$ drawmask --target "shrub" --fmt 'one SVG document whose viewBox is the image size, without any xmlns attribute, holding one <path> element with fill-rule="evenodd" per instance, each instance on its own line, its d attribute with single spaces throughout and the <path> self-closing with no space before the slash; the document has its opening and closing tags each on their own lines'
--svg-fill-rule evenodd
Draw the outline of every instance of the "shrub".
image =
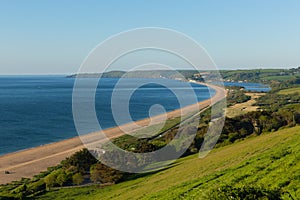
<svg viewBox="0 0 300 200">
<path fill-rule="evenodd" d="M 57 184 L 60 184 L 58 185 L 63 186 L 68 180 L 67 174 L 63 171 L 62 173 L 61 171 L 60 175 L 59 173 L 56 179 Z"/>
<path fill-rule="evenodd" d="M 282 193 L 280 189 L 273 189 L 275 190 L 258 187 L 247 186 L 239 187 L 235 187 L 227 185 L 225 185 L 218 188 L 216 188 L 209 192 L 206 198 L 212 200 L 222 200 L 226 199 L 239 200 L 260 200 L 264 199 L 277 200 L 283 199 L 281 197 Z"/>
<path fill-rule="evenodd" d="M 73 183 L 77 185 L 81 185 L 79 184 L 83 183 L 84 179 L 81 173 L 76 173 L 76 174 L 72 176 Z"/>
<path fill-rule="evenodd" d="M 56 184 L 56 174 L 54 173 L 52 173 L 48 175 L 44 178 L 45 185 L 46 183 L 46 188 L 49 189 L 51 189 L 52 186 L 53 188 Z"/>
<path fill-rule="evenodd" d="M 99 163 L 92 166 L 90 172 L 91 170 L 91 175 L 90 179 L 95 183 L 114 183 L 119 181 L 123 177 L 123 173 L 117 170 L 111 168 L 103 164 Z"/>
<path fill-rule="evenodd" d="M 44 181 L 45 180 L 39 179 L 41 180 L 32 183 L 28 185 L 28 189 L 31 194 L 34 194 L 35 193 L 44 191 L 46 189 L 46 185 Z"/>
</svg>

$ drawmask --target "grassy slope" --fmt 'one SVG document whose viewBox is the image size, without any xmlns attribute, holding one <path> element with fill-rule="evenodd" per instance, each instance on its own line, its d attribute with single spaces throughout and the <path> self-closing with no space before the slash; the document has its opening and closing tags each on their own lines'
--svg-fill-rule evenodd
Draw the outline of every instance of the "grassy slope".
<svg viewBox="0 0 300 200">
<path fill-rule="evenodd" d="M 223 184 L 228 184 L 236 186 L 247 185 L 263 186 L 269 188 L 281 187 L 284 191 L 288 191 L 296 199 L 300 198 L 300 127 L 288 128 L 272 133 L 246 139 L 231 145 L 215 149 L 204 159 L 200 159 L 195 155 L 180 159 L 171 167 L 163 171 L 104 188 L 100 189 L 95 186 L 89 187 L 69 189 L 62 189 L 45 194 L 39 199 L 125 199 L 178 199 L 182 198 L 187 199 L 204 199 L 205 193 L 211 189 L 219 186 Z"/>
<path fill-rule="evenodd" d="M 279 91 L 278 94 L 288 95 L 289 94 L 293 94 L 297 92 L 299 93 L 300 91 L 300 87 L 295 87 L 297 88 L 292 88 L 284 89 Z"/>
<path fill-rule="evenodd" d="M 283 81 L 290 80 L 294 78 L 296 78 L 296 76 L 290 75 L 285 75 L 281 76 L 270 76 L 262 77 L 263 80 L 268 80 L 273 81 L 271 80 L 276 81 Z"/>
</svg>

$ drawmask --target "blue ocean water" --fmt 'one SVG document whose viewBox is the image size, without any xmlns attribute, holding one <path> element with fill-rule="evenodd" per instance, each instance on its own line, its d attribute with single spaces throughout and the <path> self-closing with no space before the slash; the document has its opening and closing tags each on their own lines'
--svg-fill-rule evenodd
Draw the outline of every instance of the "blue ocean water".
<svg viewBox="0 0 300 200">
<path fill-rule="evenodd" d="M 244 90 L 255 92 L 267 92 L 271 90 L 271 88 L 267 85 L 259 83 L 254 83 L 238 82 L 223 82 L 224 86 L 236 86 L 243 87 L 246 89 Z"/>
<path fill-rule="evenodd" d="M 213 84 L 227 86 L 233 86 L 244 87 L 246 91 L 257 92 L 269 92 L 271 89 L 269 85 L 264 84 L 260 83 L 244 82 L 213 82 Z"/>
<path fill-rule="evenodd" d="M 74 125 L 72 111 L 72 92 L 75 79 L 62 76 L 0 76 L 0 155 L 20 150 L 75 137 L 77 133 Z M 135 90 L 131 97 L 129 106 L 130 114 L 133 120 L 139 120 L 149 117 L 149 110 L 152 105 L 159 104 L 163 106 L 166 111 L 171 111 L 187 105 L 180 105 L 178 99 L 178 95 L 184 99 L 192 99 L 191 93 L 186 92 L 189 88 L 191 84 L 197 96 L 197 101 L 202 101 L 209 98 L 214 94 L 214 90 L 209 90 L 206 86 L 190 83 L 173 80 L 163 79 L 146 79 L 150 83 L 142 86 Z M 116 126 L 111 109 L 111 98 L 114 86 L 120 79 L 110 78 L 100 80 L 101 87 L 97 89 L 95 100 L 96 104 L 97 117 L 103 129 Z M 132 90 L 136 84 L 143 81 L 143 79 L 127 79 L 120 90 Z M 186 100 L 186 104 L 196 103 L 195 102 Z M 171 89 L 178 91 L 176 96 Z M 96 131 L 91 128 L 86 132 Z M 120 103 L 122 103 L 122 95 L 120 95 Z M 171 85 L 171 87 L 164 87 L 163 85 Z"/>
</svg>

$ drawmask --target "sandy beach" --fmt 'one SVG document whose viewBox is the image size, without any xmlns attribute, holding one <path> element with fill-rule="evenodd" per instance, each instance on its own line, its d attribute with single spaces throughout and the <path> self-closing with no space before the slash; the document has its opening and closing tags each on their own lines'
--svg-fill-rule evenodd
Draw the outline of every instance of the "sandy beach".
<svg viewBox="0 0 300 200">
<path fill-rule="evenodd" d="M 46 145 L 0 156 L 0 184 L 8 183 L 12 181 L 19 180 L 23 177 L 30 178 L 39 173 L 48 169 L 48 167 L 57 165 L 64 159 L 70 156 L 84 147 L 81 139 L 88 143 L 101 142 L 106 140 L 104 139 L 99 139 L 99 132 L 97 132 L 82 136 L 82 138 L 77 137 Z M 206 85 L 216 90 L 216 94 L 211 98 L 193 105 L 188 106 L 181 109 L 175 110 L 167 113 L 167 118 L 170 119 L 193 112 L 197 110 L 205 108 L 223 99 L 226 95 L 226 91 L 219 87 L 202 83 L 200 84 Z M 110 128 L 103 131 L 109 139 L 118 137 L 124 134 L 123 130 L 135 132 L 137 129 L 136 124 L 140 126 L 139 128 L 148 126 L 151 121 L 151 124 L 156 124 L 165 119 L 165 115 L 160 115 L 154 117 L 123 125 L 119 127 Z M 11 174 L 5 174 L 4 171 L 9 171 Z"/>
</svg>

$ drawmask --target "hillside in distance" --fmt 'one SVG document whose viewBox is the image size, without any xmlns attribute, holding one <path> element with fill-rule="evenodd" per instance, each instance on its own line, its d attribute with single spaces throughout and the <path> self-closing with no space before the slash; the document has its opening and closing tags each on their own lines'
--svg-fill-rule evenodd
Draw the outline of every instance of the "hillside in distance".
<svg viewBox="0 0 300 200">
<path fill-rule="evenodd" d="M 238 81 L 257 82 L 270 83 L 280 81 L 285 81 L 298 78 L 300 77 L 300 67 L 288 69 L 262 69 L 240 70 L 220 70 L 218 71 L 212 70 L 201 71 L 193 70 L 144 70 L 125 72 L 127 71 L 111 71 L 103 73 L 80 73 L 67 76 L 67 77 L 72 78 L 96 78 L 100 77 L 107 78 L 118 78 L 122 77 L 127 78 L 161 78 L 180 79 L 184 77 L 186 79 L 191 79 L 203 81 L 203 79 L 210 81 L 220 81 L 219 73 L 221 75 L 224 81 Z"/>
<path fill-rule="evenodd" d="M 130 72 L 122 71 L 111 71 L 103 73 L 80 73 L 67 76 L 69 78 L 99 78 L 100 76 L 103 78 L 122 78 L 120 77 L 127 78 L 165 78 L 174 79 L 193 78 L 194 74 L 198 73 L 200 73 L 195 70 L 150 70 L 140 70 L 136 71 L 128 71 Z"/>
</svg>

